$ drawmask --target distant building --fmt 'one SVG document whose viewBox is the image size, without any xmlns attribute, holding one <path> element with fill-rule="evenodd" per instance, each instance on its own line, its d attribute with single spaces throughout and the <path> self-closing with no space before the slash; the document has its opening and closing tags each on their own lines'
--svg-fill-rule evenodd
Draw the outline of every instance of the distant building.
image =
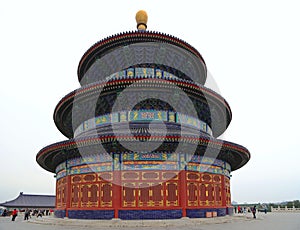
<svg viewBox="0 0 300 230">
<path fill-rule="evenodd" d="M 35 209 L 54 209 L 55 207 L 55 196 L 53 195 L 37 195 L 27 194 L 23 194 L 23 192 L 20 192 L 19 196 L 17 198 L 10 201 L 6 201 L 5 203 L 0 203 L 0 206 L 2 206 L 6 208 L 15 208 L 22 209 L 26 208 Z"/>
</svg>

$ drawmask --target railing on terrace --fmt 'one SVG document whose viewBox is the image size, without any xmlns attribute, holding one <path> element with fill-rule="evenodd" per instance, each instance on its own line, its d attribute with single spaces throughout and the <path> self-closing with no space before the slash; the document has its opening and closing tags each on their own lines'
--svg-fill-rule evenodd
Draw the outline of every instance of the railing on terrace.
<svg viewBox="0 0 300 230">
<path fill-rule="evenodd" d="M 286 207 L 288 206 L 282 207 L 278 206 L 276 209 L 276 207 L 272 207 L 271 205 L 271 212 L 300 212 L 300 208 L 295 208 L 294 206 L 291 208 Z"/>
</svg>

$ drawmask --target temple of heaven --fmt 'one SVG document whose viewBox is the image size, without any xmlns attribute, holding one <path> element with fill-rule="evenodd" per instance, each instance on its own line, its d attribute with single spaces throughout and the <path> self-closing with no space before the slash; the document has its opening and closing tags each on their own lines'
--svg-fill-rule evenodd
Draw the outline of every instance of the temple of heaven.
<svg viewBox="0 0 300 230">
<path fill-rule="evenodd" d="M 222 140 L 217 138 L 227 129 L 232 117 L 231 108 L 222 96 L 204 86 L 207 76 L 206 64 L 198 51 L 183 40 L 167 34 L 147 30 L 147 15 L 145 11 L 139 11 L 136 15 L 137 31 L 120 33 L 101 40 L 90 47 L 81 58 L 78 68 L 78 77 L 81 87 L 63 97 L 56 107 L 54 113 L 54 121 L 60 132 L 66 136 L 68 140 L 49 145 L 38 152 L 36 159 L 39 165 L 46 170 L 55 174 L 56 180 L 56 216 L 80 219 L 172 219 L 184 217 L 196 218 L 229 215 L 233 212 L 230 189 L 230 173 L 245 165 L 250 159 L 250 152 L 243 146 Z"/>
</svg>

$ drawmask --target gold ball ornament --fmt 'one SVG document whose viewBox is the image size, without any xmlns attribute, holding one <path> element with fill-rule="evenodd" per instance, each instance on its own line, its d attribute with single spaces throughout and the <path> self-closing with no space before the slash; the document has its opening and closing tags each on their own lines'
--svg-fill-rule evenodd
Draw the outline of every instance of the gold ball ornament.
<svg viewBox="0 0 300 230">
<path fill-rule="evenodd" d="M 148 17 L 147 12 L 143 10 L 139 10 L 136 14 L 136 16 L 137 28 L 139 30 L 145 30 L 147 29 L 147 25 Z"/>
</svg>

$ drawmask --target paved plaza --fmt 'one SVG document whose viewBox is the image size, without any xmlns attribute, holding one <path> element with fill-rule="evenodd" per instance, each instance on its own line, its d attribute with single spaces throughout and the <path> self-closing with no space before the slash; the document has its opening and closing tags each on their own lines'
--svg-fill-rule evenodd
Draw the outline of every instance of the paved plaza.
<svg viewBox="0 0 300 230">
<path fill-rule="evenodd" d="M 28 221 L 23 220 L 22 216 L 18 216 L 15 222 L 12 222 L 10 217 L 4 217 L 0 218 L 0 230 L 71 230 L 98 229 L 121 230 L 133 229 L 162 230 L 181 230 L 185 229 L 194 230 L 225 230 L 223 229 L 238 230 L 242 229 L 245 230 L 261 229 L 280 230 L 300 230 L 300 213 L 270 213 L 266 214 L 258 213 L 258 219 L 253 219 L 250 214 L 244 215 L 239 215 L 205 219 L 194 219 L 164 220 L 132 220 L 128 221 L 114 220 L 108 221 L 104 220 L 83 220 L 61 219 L 50 217 L 45 217 L 37 219 L 33 217 Z"/>
</svg>

